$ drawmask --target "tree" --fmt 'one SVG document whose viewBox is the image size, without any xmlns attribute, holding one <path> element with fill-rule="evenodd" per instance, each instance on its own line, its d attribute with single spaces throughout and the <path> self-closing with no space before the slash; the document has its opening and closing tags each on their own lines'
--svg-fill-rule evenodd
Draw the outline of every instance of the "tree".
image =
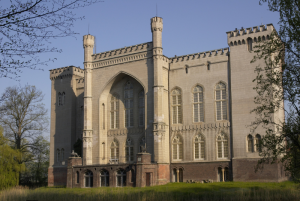
<svg viewBox="0 0 300 201">
<path fill-rule="evenodd" d="M 51 47 L 51 42 L 53 39 L 70 36 L 74 36 L 76 33 L 72 29 L 74 22 L 83 17 L 77 17 L 73 11 L 78 8 L 88 6 L 97 2 L 102 2 L 99 0 L 9 0 L 1 5 L 0 10 L 0 51 L 1 55 L 0 64 L 0 77 L 6 77 L 15 79 L 18 78 L 23 69 L 39 69 L 41 68 L 36 66 L 47 65 L 48 61 L 53 61 L 53 59 L 45 60 L 40 60 L 39 57 L 42 53 L 57 52 L 61 52 L 61 50 L 55 47 Z"/>
<path fill-rule="evenodd" d="M 12 149 L 8 144 L 7 145 L 8 141 L 3 135 L 2 130 L 3 130 L 1 126 L 0 127 L 0 190 L 10 187 L 18 185 L 19 181 L 19 173 L 23 171 L 24 171 L 24 165 L 18 163 L 17 161 L 21 156 L 19 151 L 17 150 Z"/>
<path fill-rule="evenodd" d="M 255 51 L 256 55 L 252 62 L 254 62 L 258 59 L 264 59 L 265 66 L 256 66 L 257 76 L 254 81 L 257 85 L 254 89 L 258 92 L 254 102 L 259 105 L 253 110 L 257 115 L 256 121 L 251 125 L 256 129 L 259 125 L 266 129 L 266 133 L 259 144 L 262 149 L 260 154 L 262 157 L 258 164 L 257 168 L 261 167 L 264 163 L 269 162 L 273 163 L 280 160 L 284 166 L 286 171 L 290 172 L 295 181 L 300 181 L 300 97 L 300 14 L 299 9 L 300 5 L 300 1 L 296 0 L 260 0 L 260 3 L 268 3 L 269 11 L 278 12 L 280 16 L 279 24 L 280 28 L 279 32 L 274 31 L 271 35 L 269 40 L 259 42 L 255 47 Z M 285 121 L 280 121 L 271 115 L 282 112 L 285 116 Z"/>
<path fill-rule="evenodd" d="M 19 150 L 22 155 L 18 162 L 21 164 L 27 162 L 35 160 L 39 153 L 43 151 L 43 141 L 42 132 L 47 131 L 48 123 L 47 111 L 45 108 L 43 103 L 42 103 L 44 95 L 41 91 L 37 90 L 35 86 L 27 85 L 23 87 L 8 87 L 2 95 L 0 99 L 0 125 L 2 125 L 4 129 L 4 133 L 7 138 L 11 144 L 13 148 Z"/>
<path fill-rule="evenodd" d="M 20 177 L 20 184 L 23 185 L 34 187 L 42 186 L 46 186 L 47 185 L 48 177 L 49 157 L 49 148 L 50 144 L 47 140 L 42 137 L 44 136 L 38 136 L 41 138 L 40 143 L 40 152 L 36 155 L 34 160 L 25 163 L 26 169 L 27 170 L 23 171 Z"/>
</svg>

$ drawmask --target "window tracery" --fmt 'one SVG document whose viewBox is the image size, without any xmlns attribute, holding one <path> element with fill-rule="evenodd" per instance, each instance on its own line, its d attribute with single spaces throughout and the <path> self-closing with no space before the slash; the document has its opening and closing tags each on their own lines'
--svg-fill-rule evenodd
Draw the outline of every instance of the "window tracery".
<svg viewBox="0 0 300 201">
<path fill-rule="evenodd" d="M 216 85 L 215 93 L 216 107 L 216 116 L 217 120 L 227 120 L 227 108 L 226 91 L 226 85 L 224 83 L 220 82 Z"/>
<path fill-rule="evenodd" d="M 193 106 L 194 118 L 194 122 L 204 122 L 204 116 L 203 97 L 203 89 L 202 87 L 197 85 L 193 90 Z"/>
<path fill-rule="evenodd" d="M 178 89 L 174 89 L 171 94 L 172 98 L 172 112 L 173 124 L 181 124 L 182 122 L 182 105 L 181 107 L 182 102 L 181 95 L 181 90 L 177 88 Z"/>
</svg>

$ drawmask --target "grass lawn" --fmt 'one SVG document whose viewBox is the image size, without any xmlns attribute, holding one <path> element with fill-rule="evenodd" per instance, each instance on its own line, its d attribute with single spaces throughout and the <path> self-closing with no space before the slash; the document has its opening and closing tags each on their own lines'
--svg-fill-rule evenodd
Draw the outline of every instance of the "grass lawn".
<svg viewBox="0 0 300 201">
<path fill-rule="evenodd" d="M 122 200 L 140 200 L 144 201 L 177 200 L 244 200 L 268 200 L 272 201 L 277 200 L 286 200 L 290 201 L 295 200 L 300 201 L 300 186 L 292 182 L 272 183 L 246 182 L 226 182 L 224 183 L 192 184 L 182 183 L 171 183 L 166 185 L 140 188 L 125 187 L 123 188 L 111 188 L 107 187 L 97 188 L 75 188 L 71 189 L 50 187 L 38 188 L 34 190 L 30 190 L 25 188 L 16 188 L 0 191 L 0 201 L 24 201 L 28 200 L 51 201 L 91 201 Z"/>
</svg>

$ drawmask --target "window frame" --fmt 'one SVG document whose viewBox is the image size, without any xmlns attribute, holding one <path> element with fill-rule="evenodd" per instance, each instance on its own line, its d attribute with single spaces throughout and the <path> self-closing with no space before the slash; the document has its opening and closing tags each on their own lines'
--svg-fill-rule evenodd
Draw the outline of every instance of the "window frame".
<svg viewBox="0 0 300 201">
<path fill-rule="evenodd" d="M 204 123 L 205 121 L 205 115 L 204 98 L 204 89 L 201 85 L 197 84 L 192 90 L 192 94 L 193 114 L 193 123 Z M 197 114 L 198 121 L 195 121 L 195 105 L 197 105 L 198 109 L 198 116 Z M 197 87 L 201 88 L 201 91 L 194 92 Z M 195 94 L 197 94 L 197 101 L 199 102 L 195 102 Z M 202 101 L 200 101 L 200 94 L 202 94 Z M 202 116 L 201 113 L 201 109 L 202 111 Z"/>
<path fill-rule="evenodd" d="M 227 86 L 224 82 L 220 81 L 215 86 L 214 92 L 215 102 L 215 115 L 216 121 L 228 121 L 228 103 Z M 220 119 L 218 119 L 218 104 L 220 101 Z M 217 91 L 220 91 L 220 99 L 217 99 Z M 217 89 L 220 84 L 223 86 L 225 87 L 223 88 Z M 223 99 L 223 97 L 225 94 L 225 99 Z M 226 113 L 226 115 L 223 114 Z M 223 108 L 226 107 L 225 109 Z M 223 117 L 225 116 L 226 118 Z"/>
<path fill-rule="evenodd" d="M 171 104 L 172 120 L 172 124 L 182 124 L 183 122 L 183 116 L 182 101 L 183 103 L 182 96 L 182 90 L 180 88 L 176 87 L 171 92 Z M 176 113 L 174 116 L 174 108 L 176 108 Z M 175 105 L 174 102 L 174 96 L 175 98 Z M 180 98 L 180 104 L 179 101 L 179 96 Z M 178 92 L 180 93 L 176 93 L 176 91 Z M 176 116 L 176 118 L 173 117 Z M 173 93 L 175 92 L 176 94 Z"/>
</svg>

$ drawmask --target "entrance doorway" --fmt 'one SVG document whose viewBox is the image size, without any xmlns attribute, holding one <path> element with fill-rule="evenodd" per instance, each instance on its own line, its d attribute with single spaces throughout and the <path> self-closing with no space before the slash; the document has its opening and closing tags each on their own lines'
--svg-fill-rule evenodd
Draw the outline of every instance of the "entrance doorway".
<svg viewBox="0 0 300 201">
<path fill-rule="evenodd" d="M 146 186 L 150 186 L 151 184 L 151 179 L 150 181 L 151 177 L 151 174 L 150 173 L 146 173 Z"/>
</svg>

